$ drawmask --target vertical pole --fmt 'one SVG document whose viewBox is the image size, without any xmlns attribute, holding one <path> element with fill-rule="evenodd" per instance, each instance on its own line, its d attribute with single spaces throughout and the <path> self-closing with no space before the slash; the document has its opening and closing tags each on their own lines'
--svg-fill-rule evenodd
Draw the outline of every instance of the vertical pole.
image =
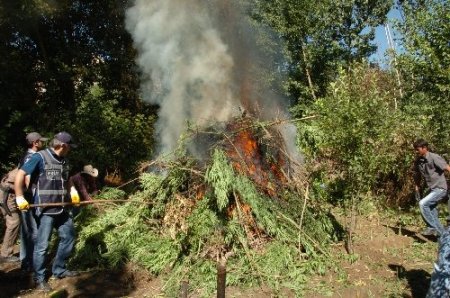
<svg viewBox="0 0 450 298">
<path fill-rule="evenodd" d="M 390 24 L 386 23 L 384 25 L 386 37 L 390 51 L 391 56 L 393 61 L 390 61 L 390 64 L 392 64 L 396 75 L 398 88 L 399 88 L 399 94 L 402 99 L 403 95 L 402 86 L 400 78 L 400 74 L 397 68 L 396 53 L 395 46 L 390 29 L 389 25 Z M 397 102 L 395 98 L 395 109 L 397 109 Z"/>
<path fill-rule="evenodd" d="M 217 298 L 225 298 L 226 280 L 226 268 L 225 264 L 219 261 L 217 264 Z"/>
<path fill-rule="evenodd" d="M 183 280 L 181 281 L 181 285 L 180 298 L 187 298 L 188 296 L 188 291 L 189 283 L 187 281 Z"/>
</svg>

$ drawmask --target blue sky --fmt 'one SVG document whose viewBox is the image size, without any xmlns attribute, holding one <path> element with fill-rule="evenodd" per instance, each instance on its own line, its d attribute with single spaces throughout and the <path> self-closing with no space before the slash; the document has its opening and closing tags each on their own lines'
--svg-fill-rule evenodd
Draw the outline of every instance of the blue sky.
<svg viewBox="0 0 450 298">
<path fill-rule="evenodd" d="M 387 61 L 385 56 L 385 52 L 388 48 L 388 44 L 384 26 L 377 26 L 375 33 L 375 43 L 377 44 L 378 48 L 377 52 L 369 58 L 372 61 L 377 62 L 382 65 L 386 65 Z M 397 9 L 393 8 L 388 14 L 388 23 L 390 27 L 391 33 L 394 40 L 394 44 L 397 51 L 399 50 L 399 46 L 397 42 L 396 43 L 396 39 L 400 34 L 394 30 L 393 19 L 401 19 L 400 13 Z"/>
</svg>

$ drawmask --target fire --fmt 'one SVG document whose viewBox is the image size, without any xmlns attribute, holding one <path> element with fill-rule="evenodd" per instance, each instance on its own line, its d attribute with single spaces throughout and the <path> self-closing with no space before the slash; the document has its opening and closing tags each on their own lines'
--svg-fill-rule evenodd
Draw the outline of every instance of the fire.
<svg viewBox="0 0 450 298">
<path fill-rule="evenodd" d="M 248 116 L 229 123 L 226 130 L 234 133 L 229 139 L 230 144 L 226 148 L 227 154 L 231 161 L 235 170 L 244 174 L 251 178 L 258 185 L 271 197 L 275 197 L 278 189 L 286 180 L 282 170 L 286 165 L 286 160 L 278 150 L 273 155 L 273 149 L 281 150 L 277 144 L 272 144 L 275 148 L 270 148 L 261 142 L 261 138 L 254 127 L 255 123 Z M 272 154 L 271 159 L 267 156 Z"/>
</svg>

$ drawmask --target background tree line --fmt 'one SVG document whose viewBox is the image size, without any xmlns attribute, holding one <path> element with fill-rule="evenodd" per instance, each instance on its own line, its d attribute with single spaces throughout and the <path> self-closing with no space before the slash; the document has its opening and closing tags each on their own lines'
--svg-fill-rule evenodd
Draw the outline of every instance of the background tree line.
<svg viewBox="0 0 450 298">
<path fill-rule="evenodd" d="M 134 51 L 131 38 L 124 28 L 124 14 L 127 1 L 37 1 L 2 1 L 0 7 L 0 30 L 3 41 L 0 50 L 2 55 L 0 79 L 0 94 L 2 101 L 0 112 L 2 124 L 0 134 L 0 152 L 3 169 L 18 161 L 22 153 L 25 133 L 35 130 L 50 137 L 60 130 L 69 131 L 83 145 L 81 150 L 74 151 L 71 157 L 72 163 L 81 166 L 83 162 L 91 162 L 103 171 L 118 171 L 128 175 L 134 170 L 138 162 L 151 156 L 153 142 L 152 129 L 156 107 L 145 105 L 138 96 L 139 80 L 134 61 Z"/>
<path fill-rule="evenodd" d="M 239 0 L 247 5 L 247 11 L 256 26 L 270 28 L 275 38 L 283 41 L 283 52 L 273 75 L 286 78 L 274 88 L 291 99 L 293 116 L 318 115 L 314 121 L 299 124 L 298 145 L 311 168 L 313 183 L 327 186 L 327 197 L 333 200 L 349 197 L 382 197 L 397 203 L 407 198 L 409 169 L 412 159 L 411 142 L 418 136 L 426 138 L 444 154 L 449 150 L 449 136 L 448 112 L 450 69 L 450 24 L 450 3 L 441 0 L 393 1 L 320 0 L 316 1 L 292 0 Z M 0 166 L 4 172 L 22 155 L 24 134 L 34 129 L 50 137 L 59 130 L 69 130 L 83 146 L 71 156 L 72 164 L 93 163 L 104 172 L 120 171 L 126 178 L 131 176 L 139 162 L 151 158 L 154 146 L 153 129 L 158 107 L 145 104 L 139 97 L 139 72 L 134 61 L 136 53 L 130 36 L 124 27 L 124 13 L 130 2 L 124 0 L 68 1 L 19 0 L 0 2 L 1 69 L 0 76 Z M 395 6 L 403 16 L 396 26 L 402 34 L 402 51 L 394 54 L 399 77 L 393 67 L 383 68 L 366 61 L 376 50 L 374 29 L 385 22 L 387 14 Z"/>
</svg>

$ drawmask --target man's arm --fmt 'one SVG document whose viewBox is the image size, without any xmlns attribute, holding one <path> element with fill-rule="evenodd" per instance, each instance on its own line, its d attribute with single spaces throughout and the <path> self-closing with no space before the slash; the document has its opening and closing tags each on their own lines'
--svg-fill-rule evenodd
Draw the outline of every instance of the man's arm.
<svg viewBox="0 0 450 298">
<path fill-rule="evenodd" d="M 16 196 L 23 196 L 23 187 L 25 184 L 25 176 L 27 175 L 25 171 L 21 169 L 19 169 L 16 175 L 14 184 L 14 188 Z"/>
<path fill-rule="evenodd" d="M 27 189 L 30 187 L 31 177 L 30 175 L 26 175 L 24 181 L 26 190 Z"/>
<path fill-rule="evenodd" d="M 16 202 L 20 210 L 29 209 L 29 204 L 24 198 L 24 186 L 29 183 L 27 176 L 31 175 L 35 171 L 39 169 L 39 165 L 41 161 L 39 154 L 34 154 L 18 171 L 15 178 L 14 188 L 16 196 Z"/>
<path fill-rule="evenodd" d="M 23 188 L 25 181 L 26 172 L 24 170 L 20 169 L 19 169 L 16 175 L 15 180 L 14 186 L 16 197 L 15 196 L 16 203 L 20 211 L 21 210 L 26 210 L 29 208 L 29 204 L 25 199 L 23 195 Z"/>
<path fill-rule="evenodd" d="M 415 162 L 413 172 L 414 170 L 413 177 L 415 185 L 415 190 L 417 192 L 415 193 L 420 192 L 421 178 L 421 174 L 418 167 L 418 161 L 416 160 Z"/>
<path fill-rule="evenodd" d="M 446 170 L 450 172 L 450 167 L 449 165 L 443 157 L 437 154 L 430 154 L 430 158 L 431 157 L 434 164 L 436 168 L 438 168 L 443 171 L 445 171 Z"/>
</svg>

